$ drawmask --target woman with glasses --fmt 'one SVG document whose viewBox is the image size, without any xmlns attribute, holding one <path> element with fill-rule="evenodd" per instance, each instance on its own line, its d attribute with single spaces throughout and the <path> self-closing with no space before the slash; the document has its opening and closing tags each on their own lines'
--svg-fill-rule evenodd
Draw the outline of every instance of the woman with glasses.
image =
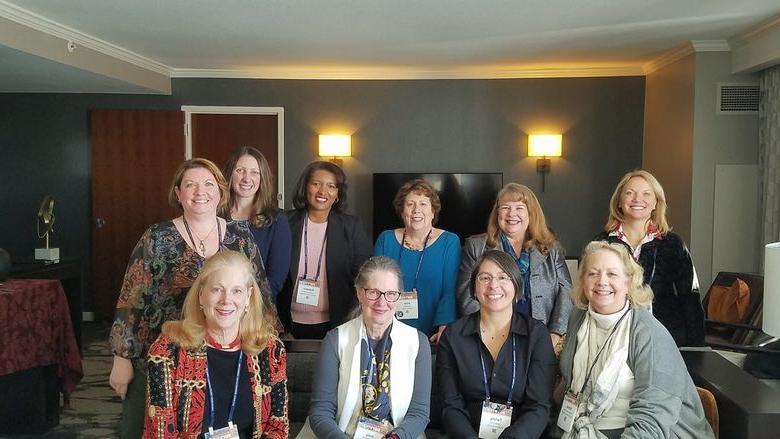
<svg viewBox="0 0 780 439">
<path fill-rule="evenodd" d="M 431 356 L 429 342 L 424 334 L 394 318 L 396 306 L 401 295 L 401 272 L 396 262 L 387 257 L 377 256 L 368 259 L 361 267 L 355 280 L 359 316 L 328 332 L 322 343 L 314 378 L 308 419 L 298 437 L 362 437 L 415 438 L 421 436 L 429 421 L 429 411 L 431 380 Z"/>
<path fill-rule="evenodd" d="M 514 258 L 501 250 L 487 250 L 482 255 L 471 274 L 471 292 L 480 305 L 480 310 L 453 322 L 442 335 L 437 356 L 438 385 L 443 408 L 441 418 L 444 433 L 449 437 L 456 438 L 541 437 L 548 423 L 556 364 L 547 329 L 541 322 L 515 310 L 514 303 L 523 290 L 520 271 Z"/>
</svg>

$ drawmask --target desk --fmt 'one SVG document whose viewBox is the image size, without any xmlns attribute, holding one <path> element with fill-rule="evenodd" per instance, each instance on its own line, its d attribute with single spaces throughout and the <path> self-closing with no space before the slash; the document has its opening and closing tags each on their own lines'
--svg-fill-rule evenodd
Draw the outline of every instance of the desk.
<svg viewBox="0 0 780 439">
<path fill-rule="evenodd" d="M 0 346 L 0 386 L 4 393 L 0 401 L 0 423 L 4 427 L 13 428 L 18 427 L 41 428 L 36 422 L 45 423 L 47 419 L 56 418 L 60 389 L 67 400 L 83 376 L 81 359 L 71 325 L 68 306 L 62 286 L 58 280 L 33 280 L 11 279 L 0 285 L 0 335 L 2 339 Z M 54 389 L 54 392 L 36 393 L 41 388 Z M 45 405 L 46 410 L 37 410 L 40 405 Z M 55 395 L 56 403 L 49 401 Z M 50 413 L 53 407 L 55 414 Z"/>
<path fill-rule="evenodd" d="M 728 439 L 740 439 L 777 438 L 780 434 L 780 391 L 770 387 L 713 351 L 680 351 L 695 384 L 711 391 L 716 398 L 720 421 L 720 437 Z"/>
</svg>

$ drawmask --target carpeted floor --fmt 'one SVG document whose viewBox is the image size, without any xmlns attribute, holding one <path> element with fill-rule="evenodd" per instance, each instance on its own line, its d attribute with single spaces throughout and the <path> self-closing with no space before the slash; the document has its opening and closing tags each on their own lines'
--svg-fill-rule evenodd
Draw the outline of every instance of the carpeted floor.
<svg viewBox="0 0 780 439">
<path fill-rule="evenodd" d="M 34 438 L 82 438 L 89 439 L 118 437 L 117 430 L 121 413 L 121 402 L 108 385 L 108 378 L 112 362 L 112 356 L 108 348 L 108 326 L 85 322 L 82 329 L 83 351 L 83 364 L 84 377 L 72 395 L 69 408 L 62 409 L 59 424 L 44 434 L 3 436 L 3 438 L 23 439 Z"/>
</svg>

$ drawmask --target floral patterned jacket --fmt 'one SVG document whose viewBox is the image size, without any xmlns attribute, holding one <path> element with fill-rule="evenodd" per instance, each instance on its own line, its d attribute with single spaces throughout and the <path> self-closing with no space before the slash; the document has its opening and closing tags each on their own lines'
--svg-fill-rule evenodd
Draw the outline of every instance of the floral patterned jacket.
<svg viewBox="0 0 780 439">
<path fill-rule="evenodd" d="M 202 433 L 205 413 L 207 352 L 205 342 L 199 349 L 185 350 L 163 333 L 151 347 L 148 356 L 148 389 L 143 438 L 167 439 L 174 438 L 197 438 Z M 255 416 L 253 438 L 285 439 L 289 430 L 286 367 L 286 352 L 283 344 L 277 337 L 268 341 L 265 349 L 255 355 L 246 355 L 246 362 L 250 375 L 250 382 Z"/>
</svg>

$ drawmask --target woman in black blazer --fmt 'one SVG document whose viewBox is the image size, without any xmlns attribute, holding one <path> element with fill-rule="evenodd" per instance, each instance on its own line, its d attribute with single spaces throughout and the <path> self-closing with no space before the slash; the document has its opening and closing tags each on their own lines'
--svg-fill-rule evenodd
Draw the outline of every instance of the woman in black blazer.
<svg viewBox="0 0 780 439">
<path fill-rule="evenodd" d="M 293 201 L 294 210 L 286 212 L 293 239 L 290 272 L 278 300 L 280 318 L 286 330 L 298 339 L 322 339 L 328 330 L 347 321 L 347 315 L 356 305 L 354 290 L 354 279 L 360 266 L 371 255 L 372 247 L 358 218 L 343 212 L 346 207 L 347 188 L 346 177 L 342 169 L 333 163 L 317 160 L 307 166 L 297 183 Z"/>
</svg>

